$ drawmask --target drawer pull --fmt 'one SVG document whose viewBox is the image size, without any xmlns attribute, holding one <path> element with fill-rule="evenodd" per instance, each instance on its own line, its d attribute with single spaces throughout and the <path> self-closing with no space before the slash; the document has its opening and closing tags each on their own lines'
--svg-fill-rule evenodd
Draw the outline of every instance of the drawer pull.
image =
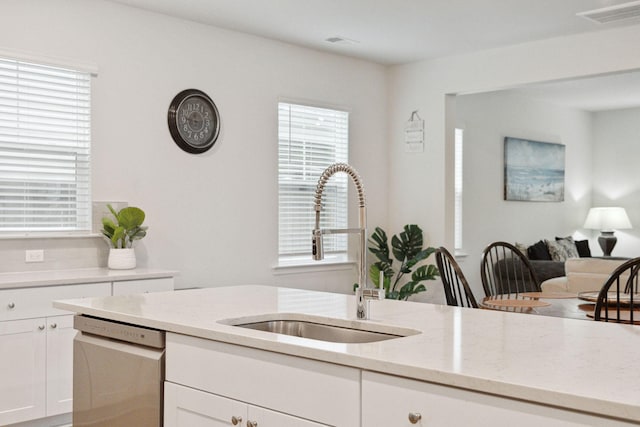
<svg viewBox="0 0 640 427">
<path fill-rule="evenodd" d="M 409 413 L 408 418 L 411 424 L 416 424 L 420 421 L 422 417 L 420 413 Z"/>
<path fill-rule="evenodd" d="M 247 423 L 247 427 L 258 427 L 258 423 L 256 421 L 252 421 L 248 420 Z"/>
<path fill-rule="evenodd" d="M 38 325 L 38 329 L 41 331 L 42 331 L 46 328 L 45 327 L 44 325 L 40 325 L 39 327 Z"/>
<path fill-rule="evenodd" d="M 242 421 L 242 417 L 240 417 L 232 416 L 231 421 L 234 426 L 240 424 Z"/>
<path fill-rule="evenodd" d="M 10 309 L 14 309 L 15 308 L 15 304 L 14 302 L 10 302 L 8 305 L 9 310 Z"/>
<path fill-rule="evenodd" d="M 50 327 L 51 329 L 55 329 L 57 328 L 57 324 L 55 323 L 51 324 Z"/>
</svg>

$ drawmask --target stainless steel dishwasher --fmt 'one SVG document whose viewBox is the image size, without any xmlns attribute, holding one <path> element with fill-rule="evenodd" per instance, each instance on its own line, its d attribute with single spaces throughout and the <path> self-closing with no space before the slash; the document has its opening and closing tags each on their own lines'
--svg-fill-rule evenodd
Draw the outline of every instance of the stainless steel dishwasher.
<svg viewBox="0 0 640 427">
<path fill-rule="evenodd" d="M 153 329 L 80 315 L 74 317 L 74 328 L 79 331 L 74 340 L 73 359 L 73 427 L 79 427 L 143 427 L 162 427 L 165 332 Z"/>
</svg>

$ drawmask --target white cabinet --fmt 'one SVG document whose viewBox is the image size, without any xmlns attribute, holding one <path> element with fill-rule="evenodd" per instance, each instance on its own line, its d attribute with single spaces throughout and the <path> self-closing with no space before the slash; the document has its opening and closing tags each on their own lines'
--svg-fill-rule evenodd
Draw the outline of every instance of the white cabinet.
<svg viewBox="0 0 640 427">
<path fill-rule="evenodd" d="M 0 321 L 0 342 L 0 425 L 3 425 L 70 412 L 72 403 L 72 343 L 75 332 L 72 325 L 74 316 L 67 312 L 53 308 L 51 302 L 56 299 L 89 297 L 111 295 L 111 283 L 97 283 L 47 287 L 0 290 Z"/>
<path fill-rule="evenodd" d="M 560 427 L 597 426 L 618 427 L 636 425 L 607 418 L 516 400 L 430 383 L 363 371 L 362 376 L 362 426 L 370 427 L 457 426 L 479 426 Z"/>
<path fill-rule="evenodd" d="M 49 416 L 71 412 L 72 406 L 73 349 L 73 340 L 76 334 L 73 324 L 73 315 L 47 317 L 46 328 L 47 351 L 46 366 L 46 415 Z"/>
<path fill-rule="evenodd" d="M 246 427 L 246 420 L 257 422 L 260 427 L 276 426 L 281 427 L 305 427 L 329 425 L 339 427 L 352 427 L 360 425 L 360 370 L 339 365 L 192 337 L 167 333 L 166 358 L 166 385 L 172 383 L 195 389 L 233 401 L 241 401 L 247 404 L 247 415 L 242 425 Z M 233 410 L 221 411 L 209 416 L 219 417 L 219 424 L 212 423 L 207 425 L 230 425 Z M 172 402 L 165 396 L 165 409 L 169 415 L 186 412 L 178 409 L 179 405 Z M 184 426 L 199 425 L 180 422 L 166 426 Z M 175 416 L 188 417 L 187 413 Z M 229 403 L 229 408 L 236 409 Z"/>
<path fill-rule="evenodd" d="M 46 326 L 44 317 L 37 319 L 16 320 L 0 322 L 0 426 L 30 419 L 44 417 L 46 413 L 45 403 L 46 341 Z"/>
<path fill-rule="evenodd" d="M 207 427 L 230 426 L 289 427 L 327 427 L 326 423 L 322 424 L 274 411 L 258 407 L 210 393 L 171 383 L 165 382 L 165 412 L 164 427 Z"/>
</svg>

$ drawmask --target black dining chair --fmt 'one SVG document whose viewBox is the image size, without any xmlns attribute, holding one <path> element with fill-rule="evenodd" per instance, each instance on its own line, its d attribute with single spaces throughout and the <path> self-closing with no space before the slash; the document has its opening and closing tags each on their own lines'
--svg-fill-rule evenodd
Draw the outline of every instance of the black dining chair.
<svg viewBox="0 0 640 427">
<path fill-rule="evenodd" d="M 438 247 L 435 252 L 435 256 L 437 265 L 444 288 L 447 305 L 452 306 L 468 307 L 473 308 L 478 308 L 478 305 L 466 279 L 457 262 L 445 247 Z"/>
<path fill-rule="evenodd" d="M 594 320 L 599 321 L 623 323 L 640 323 L 640 312 L 634 312 L 640 308 L 640 302 L 638 292 L 638 288 L 640 265 L 640 257 L 629 260 L 614 270 L 599 292 L 594 311 Z"/>
<path fill-rule="evenodd" d="M 512 244 L 505 242 L 494 242 L 487 246 L 483 252 L 481 264 L 481 279 L 486 297 L 503 294 L 518 294 L 526 292 L 541 292 L 540 283 L 527 257 Z"/>
</svg>

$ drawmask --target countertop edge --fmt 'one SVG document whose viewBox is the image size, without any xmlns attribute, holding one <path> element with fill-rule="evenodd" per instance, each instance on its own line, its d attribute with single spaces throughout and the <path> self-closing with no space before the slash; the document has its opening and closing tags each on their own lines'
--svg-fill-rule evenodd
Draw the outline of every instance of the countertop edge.
<svg viewBox="0 0 640 427">
<path fill-rule="evenodd" d="M 179 273 L 176 271 L 144 268 L 127 270 L 111 270 L 107 268 L 89 268 L 85 269 L 50 270 L 23 272 L 0 273 L 0 290 L 50 286 L 70 285 L 88 283 L 116 282 L 121 281 L 150 279 L 174 277 Z"/>
</svg>

